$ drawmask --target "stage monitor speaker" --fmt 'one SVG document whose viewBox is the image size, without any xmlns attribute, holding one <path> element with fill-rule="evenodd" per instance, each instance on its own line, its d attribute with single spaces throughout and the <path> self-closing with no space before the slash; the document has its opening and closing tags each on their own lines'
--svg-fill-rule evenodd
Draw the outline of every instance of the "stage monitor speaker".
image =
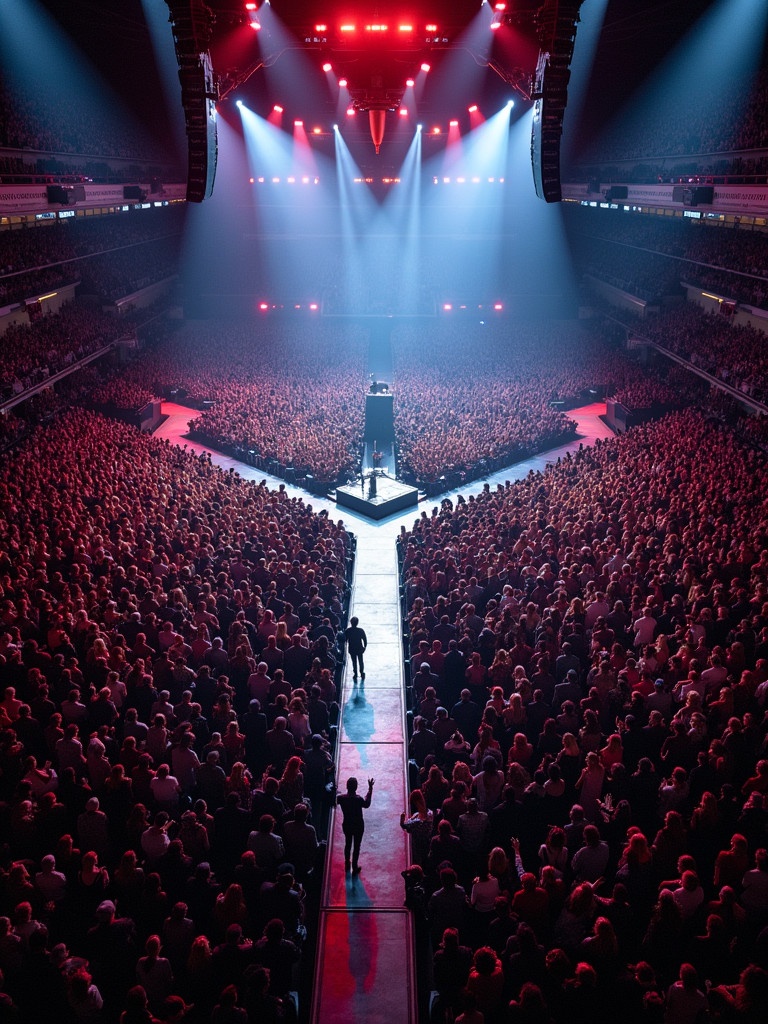
<svg viewBox="0 0 768 1024">
<path fill-rule="evenodd" d="M 123 185 L 123 199 L 130 200 L 142 201 L 146 198 L 146 194 L 139 185 Z"/>
<path fill-rule="evenodd" d="M 611 202 L 615 202 L 618 200 L 626 200 L 628 197 L 628 187 L 625 185 L 614 185 L 609 188 L 606 193 L 605 196 L 606 201 Z"/>
<path fill-rule="evenodd" d="M 69 190 L 59 185 L 48 185 L 46 188 L 47 201 L 49 205 L 55 203 L 62 205 L 67 205 L 70 201 L 70 195 Z"/>
</svg>

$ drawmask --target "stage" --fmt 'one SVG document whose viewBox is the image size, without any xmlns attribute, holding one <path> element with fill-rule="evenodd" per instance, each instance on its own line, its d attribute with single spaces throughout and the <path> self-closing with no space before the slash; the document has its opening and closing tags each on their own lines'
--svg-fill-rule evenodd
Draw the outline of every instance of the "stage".
<svg viewBox="0 0 768 1024">
<path fill-rule="evenodd" d="M 381 472 L 372 478 L 371 473 L 366 473 L 364 480 L 355 484 L 341 486 L 336 489 L 336 502 L 338 506 L 347 508 L 376 521 L 384 519 L 391 515 L 409 508 L 416 508 L 418 504 L 418 490 Z M 375 488 L 371 488 L 372 480 L 375 480 Z"/>
</svg>

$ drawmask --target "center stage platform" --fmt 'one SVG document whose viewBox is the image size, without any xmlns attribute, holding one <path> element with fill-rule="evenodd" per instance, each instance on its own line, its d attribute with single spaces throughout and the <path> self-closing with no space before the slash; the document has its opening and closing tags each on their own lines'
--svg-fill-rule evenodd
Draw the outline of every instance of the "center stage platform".
<svg viewBox="0 0 768 1024">
<path fill-rule="evenodd" d="M 383 474 L 375 476 L 375 492 L 371 487 L 371 480 L 368 476 L 360 483 L 353 485 L 344 485 L 336 489 L 336 502 L 338 506 L 345 507 L 366 517 L 377 521 L 409 508 L 416 508 L 418 504 L 418 490 Z"/>
</svg>

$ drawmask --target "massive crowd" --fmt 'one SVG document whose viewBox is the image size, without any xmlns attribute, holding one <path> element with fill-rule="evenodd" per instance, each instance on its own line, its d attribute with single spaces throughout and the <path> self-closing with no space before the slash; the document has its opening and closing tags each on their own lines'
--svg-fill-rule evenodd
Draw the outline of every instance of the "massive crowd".
<svg viewBox="0 0 768 1024">
<path fill-rule="evenodd" d="M 638 332 L 761 402 L 768 400 L 768 358 L 765 333 L 753 327 L 735 324 L 732 320 L 717 313 L 705 313 L 695 305 L 687 304 L 679 308 L 643 323 Z"/>
<path fill-rule="evenodd" d="M 166 394 L 178 385 L 196 399 L 214 403 L 189 425 L 193 435 L 216 447 L 236 448 L 241 454 L 254 449 L 262 465 L 274 459 L 273 471 L 290 466 L 298 473 L 311 472 L 320 483 L 330 484 L 354 474 L 359 466 L 363 427 L 365 371 L 368 337 L 358 328 L 333 328 L 315 321 L 273 321 L 266 319 L 259 321 L 217 321 L 185 326 L 152 351 L 144 351 L 125 376 L 99 389 L 100 401 L 123 401 L 128 385 L 139 396 Z"/>
<path fill-rule="evenodd" d="M 59 312 L 41 316 L 29 324 L 15 324 L 8 327 L 2 335 L 3 366 L 0 372 L 0 393 L 6 398 L 19 394 L 109 343 L 126 334 L 126 324 L 90 305 L 70 303 L 63 306 Z"/>
<path fill-rule="evenodd" d="M 433 1021 L 468 1008 L 469 1021 L 610 1021 L 618 1004 L 631 1022 L 676 1024 L 706 1019 L 758 1022 L 768 997 L 768 808 L 766 804 L 768 658 L 765 457 L 737 441 L 728 430 L 689 410 L 563 459 L 551 470 L 423 515 L 400 539 L 414 726 L 410 747 L 417 787 L 402 825 L 411 835 L 414 866 L 406 873 L 406 896 L 424 940 L 432 939 Z"/>
<path fill-rule="evenodd" d="M 552 402 L 578 399 L 589 389 L 599 389 L 601 394 L 619 394 L 634 405 L 646 401 L 650 388 L 657 403 L 679 402 L 686 394 L 677 388 L 678 379 L 652 378 L 619 349 L 622 333 L 605 326 L 548 325 L 524 323 L 485 324 L 442 320 L 437 326 L 397 328 L 393 335 L 395 390 L 395 421 L 400 470 L 425 484 L 458 472 L 466 480 L 520 459 L 533 452 L 554 446 L 573 433 L 574 422 Z"/>
<path fill-rule="evenodd" d="M 644 216 L 615 215 L 615 211 L 596 211 L 579 209 L 570 211 L 569 223 L 574 254 L 584 273 L 593 273 L 646 300 L 655 301 L 662 295 L 677 291 L 681 279 L 731 298 L 763 308 L 768 297 L 768 285 L 763 258 L 766 242 L 763 231 L 712 227 L 701 221 Z"/>
<path fill-rule="evenodd" d="M 182 225 L 183 210 L 172 208 L 158 210 L 137 210 L 125 215 L 78 219 L 61 223 L 0 233 L 0 305 L 22 300 L 64 284 L 82 280 L 107 302 L 176 272 L 178 259 L 178 241 Z"/>
<path fill-rule="evenodd" d="M 180 1008 L 205 1024 L 238 984 L 253 1019 L 286 1020 L 304 936 L 304 903 L 319 853 L 317 834 L 329 772 L 338 631 L 343 622 L 352 541 L 343 528 L 292 498 L 243 481 L 200 458 L 93 414 L 75 411 L 37 433 L 4 460 L 0 489 L 3 577 L 0 729 L 2 862 L 0 868 L 0 996 L 7 1019 L 85 1021 L 177 1020 Z"/>
<path fill-rule="evenodd" d="M 76 154 L 80 156 L 124 157 L 140 160 L 163 160 L 163 154 L 159 147 L 149 139 L 146 132 L 123 112 L 117 117 L 114 106 L 108 103 L 101 105 L 94 101 L 86 106 L 72 90 L 63 90 L 43 81 L 38 76 L 34 89 L 24 87 L 19 83 L 0 82 L 0 146 L 12 149 L 26 149 L 55 154 Z"/>
<path fill-rule="evenodd" d="M 732 154 L 766 148 L 768 144 L 768 72 L 763 68 L 746 97 L 743 83 L 735 82 L 727 89 L 718 88 L 716 99 L 709 87 L 701 87 L 701 83 L 686 89 L 669 89 L 655 97 L 653 103 L 646 102 L 642 109 L 626 112 L 616 118 L 589 155 L 590 163 L 605 165 L 615 160 L 666 158 L 689 155 L 706 157 L 703 171 L 716 172 L 721 168 L 716 154 Z M 763 159 L 763 174 L 767 168 Z"/>
</svg>

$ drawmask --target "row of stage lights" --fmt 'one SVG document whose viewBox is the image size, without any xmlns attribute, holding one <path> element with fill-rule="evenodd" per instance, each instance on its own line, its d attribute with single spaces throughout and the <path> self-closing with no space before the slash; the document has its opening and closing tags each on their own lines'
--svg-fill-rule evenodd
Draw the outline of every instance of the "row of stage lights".
<svg viewBox="0 0 768 1024">
<path fill-rule="evenodd" d="M 300 184 L 305 186 L 320 184 L 320 178 L 316 176 L 300 175 L 302 176 L 290 175 L 285 177 L 277 176 L 266 176 L 250 177 L 248 182 L 252 185 L 261 185 L 270 184 L 275 185 L 284 184 L 293 185 Z M 489 184 L 505 184 L 505 177 L 493 177 L 483 178 L 479 176 L 458 176 L 454 178 L 447 176 L 443 177 L 433 176 L 432 184 L 436 186 L 440 185 Z M 398 177 L 383 177 L 379 179 L 372 177 L 356 177 L 352 179 L 354 184 L 373 184 L 398 185 L 402 180 Z"/>
<path fill-rule="evenodd" d="M 441 136 L 444 130 L 441 126 L 435 125 L 428 130 L 428 136 Z M 311 131 L 311 135 L 318 136 L 330 134 L 318 126 L 314 126 Z M 351 118 L 355 117 L 358 111 L 351 104 L 346 110 L 346 117 Z M 284 113 L 283 105 L 275 104 L 272 109 L 273 114 L 280 116 Z M 478 113 L 479 109 L 477 104 L 472 104 L 467 109 L 471 118 Z M 461 127 L 458 119 L 454 118 L 449 121 L 449 131 Z M 405 118 L 409 116 L 409 108 L 401 106 L 397 112 L 400 117 Z M 299 130 L 305 127 L 303 119 L 295 119 L 292 127 Z M 236 106 L 243 107 L 242 100 L 236 100 Z M 513 100 L 509 100 L 507 105 L 511 108 L 515 105 Z M 417 125 L 418 129 L 422 131 L 422 125 Z M 342 80 L 341 84 L 346 86 L 346 82 Z"/>
<path fill-rule="evenodd" d="M 367 23 L 359 26 L 354 22 L 349 21 L 338 24 L 338 31 L 342 38 L 353 38 L 360 32 L 365 38 L 387 38 L 391 32 L 401 39 L 407 39 L 415 35 L 418 29 L 412 22 L 398 22 L 397 26 L 382 22 Z M 257 14 L 259 4 L 253 0 L 248 0 L 245 5 L 249 26 L 258 32 L 262 27 Z M 422 29 L 427 34 L 426 43 L 446 43 L 447 39 L 439 34 L 440 30 L 437 23 L 426 23 Z M 507 7 L 506 2 L 498 2 L 493 5 L 493 17 L 489 28 L 494 31 L 499 29 L 502 24 L 501 18 Z M 329 30 L 329 23 L 319 23 L 314 26 L 315 37 L 309 37 L 304 41 L 309 42 L 324 40 Z"/>
<path fill-rule="evenodd" d="M 258 311 L 262 313 L 275 312 L 283 312 L 287 308 L 296 311 L 306 310 L 314 313 L 320 311 L 320 304 L 316 302 L 311 302 L 303 304 L 297 303 L 287 307 L 281 303 L 271 303 L 262 299 L 257 305 Z M 440 307 L 443 313 L 451 313 L 455 311 L 462 312 L 471 310 L 503 312 L 505 306 L 500 302 L 485 305 L 481 304 L 476 305 L 456 304 L 445 302 Z"/>
</svg>

